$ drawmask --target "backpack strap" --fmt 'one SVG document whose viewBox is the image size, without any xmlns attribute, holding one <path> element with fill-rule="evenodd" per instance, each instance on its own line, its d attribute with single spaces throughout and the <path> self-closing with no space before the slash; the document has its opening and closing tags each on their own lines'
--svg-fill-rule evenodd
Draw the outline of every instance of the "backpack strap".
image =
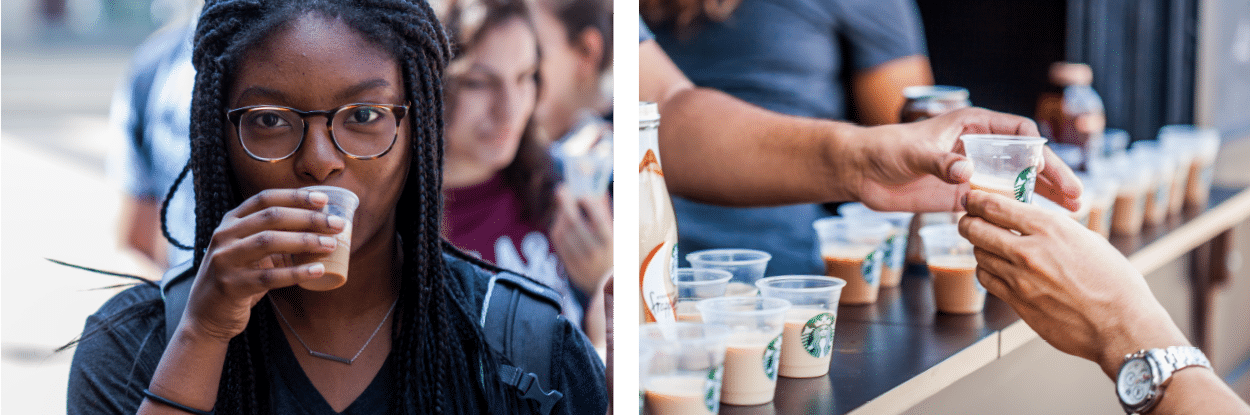
<svg viewBox="0 0 1250 415">
<path fill-rule="evenodd" d="M 516 365 L 500 364 L 500 375 L 502 382 L 516 388 L 519 397 L 538 403 L 541 414 L 550 414 L 554 407 L 564 396 L 559 390 L 545 390 L 540 379 L 552 385 L 550 368 L 555 351 L 550 341 L 530 341 L 534 339 L 553 338 L 558 330 L 561 317 L 558 296 L 553 290 L 529 279 L 505 271 L 491 276 L 482 306 L 480 322 L 490 347 Z"/>
<path fill-rule="evenodd" d="M 163 275 L 160 284 L 162 298 L 164 302 L 165 318 L 165 333 L 167 342 L 171 339 L 178 326 L 188 302 L 189 296 L 194 280 L 192 272 L 192 258 L 172 267 Z"/>
</svg>

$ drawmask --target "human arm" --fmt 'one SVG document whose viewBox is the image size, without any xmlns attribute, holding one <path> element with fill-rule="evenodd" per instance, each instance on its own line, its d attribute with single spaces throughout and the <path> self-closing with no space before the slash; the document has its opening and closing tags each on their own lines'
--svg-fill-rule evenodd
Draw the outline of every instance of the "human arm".
<svg viewBox="0 0 1250 415">
<path fill-rule="evenodd" d="M 902 90 L 908 86 L 933 85 L 933 77 L 929 59 L 923 55 L 911 55 L 897 58 L 873 67 L 853 73 L 851 81 L 852 110 L 860 124 L 868 125 L 880 125 L 900 122 L 900 112 L 905 101 Z"/>
<path fill-rule="evenodd" d="M 1097 363 L 1108 377 L 1115 379 L 1125 355 L 1143 349 L 1191 345 L 1151 292 L 1141 274 L 1107 241 L 1065 216 L 987 192 L 969 192 L 967 203 L 968 214 L 960 222 L 960 233 L 974 244 L 978 266 L 977 277 L 988 291 L 1011 305 L 1025 322 L 1050 344 L 1062 351 Z M 1176 372 L 1154 414 L 1190 413 L 1200 407 L 1204 413 L 1250 413 L 1250 409 L 1210 369 L 1193 368 Z"/>
<path fill-rule="evenodd" d="M 997 133 L 1037 135 L 1036 125 L 1026 118 L 974 108 L 960 110 L 922 122 L 866 128 L 840 122 L 784 115 L 765 110 L 718 91 L 695 87 L 652 40 L 640 43 L 640 100 L 658 102 L 661 113 L 660 146 L 666 182 L 671 192 L 701 202 L 734 206 L 757 206 L 834 201 L 861 201 L 877 210 L 943 211 L 958 210 L 958 201 L 967 191 L 971 170 L 955 146 L 960 133 Z M 1074 174 L 1047 149 L 1046 165 L 1038 179 L 1038 192 L 1065 206 L 1076 208 L 1081 187 Z"/>
<path fill-rule="evenodd" d="M 248 198 L 237 208 L 227 213 L 215 231 L 196 275 L 183 316 L 171 339 L 148 386 L 152 393 L 189 407 L 204 410 L 213 409 L 229 342 L 246 328 L 252 308 L 269 290 L 293 285 L 320 277 L 324 272 L 323 264 L 293 264 L 292 253 L 328 253 L 334 249 L 334 235 L 344 228 L 344 223 L 317 211 L 328 199 L 325 194 L 294 189 L 270 189 Z M 145 399 L 139 413 L 178 413 L 171 407 Z"/>
<path fill-rule="evenodd" d="M 156 269 L 164 269 L 167 262 L 166 258 L 167 254 L 163 236 L 159 228 L 161 202 L 155 198 L 136 196 L 126 196 L 123 201 L 119 219 L 121 228 L 122 246 L 134 251 L 146 260 Z"/>
</svg>

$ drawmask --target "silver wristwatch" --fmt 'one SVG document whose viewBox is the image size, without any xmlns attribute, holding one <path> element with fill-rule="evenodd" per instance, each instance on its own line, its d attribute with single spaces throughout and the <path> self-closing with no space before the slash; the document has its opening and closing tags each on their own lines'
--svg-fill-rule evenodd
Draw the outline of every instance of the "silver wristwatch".
<svg viewBox="0 0 1250 415">
<path fill-rule="evenodd" d="M 1119 371 L 1116 382 L 1116 390 L 1121 404 L 1127 413 L 1145 413 L 1151 410 L 1161 399 L 1165 388 L 1176 371 L 1193 366 L 1201 366 L 1210 369 L 1210 363 L 1201 350 L 1195 347 L 1186 347 L 1175 346 L 1167 348 L 1143 350 L 1127 355 Z"/>
</svg>

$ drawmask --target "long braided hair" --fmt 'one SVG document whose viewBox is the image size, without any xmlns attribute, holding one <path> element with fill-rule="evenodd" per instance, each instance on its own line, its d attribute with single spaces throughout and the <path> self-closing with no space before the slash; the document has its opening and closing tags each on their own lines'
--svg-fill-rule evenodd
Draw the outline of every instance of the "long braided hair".
<svg viewBox="0 0 1250 415">
<path fill-rule="evenodd" d="M 191 121 L 191 166 L 197 203 L 194 263 L 202 262 L 212 234 L 226 213 L 241 203 L 242 198 L 228 163 L 225 94 L 245 52 L 284 25 L 310 12 L 342 21 L 384 49 L 390 51 L 401 66 L 406 99 L 414 104 L 409 113 L 413 162 L 396 208 L 396 228 L 403 246 L 402 280 L 392 339 L 398 385 L 397 407 L 401 412 L 426 414 L 515 412 L 519 404 L 498 379 L 498 363 L 479 328 L 457 298 L 463 298 L 443 258 L 440 225 L 443 143 L 443 70 L 452 56 L 447 36 L 428 4 L 422 0 L 207 0 L 195 36 L 193 63 L 197 71 Z M 264 347 L 273 331 L 268 318 L 252 318 L 244 332 L 230 341 L 217 400 L 218 414 L 269 414 Z M 252 316 L 266 316 L 272 312 L 268 302 L 260 301 L 252 311 Z"/>
</svg>

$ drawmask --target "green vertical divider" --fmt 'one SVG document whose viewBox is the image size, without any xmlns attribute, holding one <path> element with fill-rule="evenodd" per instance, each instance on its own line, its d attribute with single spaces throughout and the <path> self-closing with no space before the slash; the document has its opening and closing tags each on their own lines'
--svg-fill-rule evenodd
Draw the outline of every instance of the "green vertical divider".
<svg viewBox="0 0 1250 415">
<path fill-rule="evenodd" d="M 614 202 L 616 248 L 614 291 L 615 338 L 614 379 L 612 410 L 616 415 L 637 413 L 637 294 L 637 171 L 636 167 L 637 138 L 637 0 L 614 0 L 612 7 L 612 43 L 614 59 L 614 92 L 615 99 L 612 114 L 616 147 L 615 178 L 612 190 Z M 627 101 L 631 95 L 634 101 Z"/>
</svg>

